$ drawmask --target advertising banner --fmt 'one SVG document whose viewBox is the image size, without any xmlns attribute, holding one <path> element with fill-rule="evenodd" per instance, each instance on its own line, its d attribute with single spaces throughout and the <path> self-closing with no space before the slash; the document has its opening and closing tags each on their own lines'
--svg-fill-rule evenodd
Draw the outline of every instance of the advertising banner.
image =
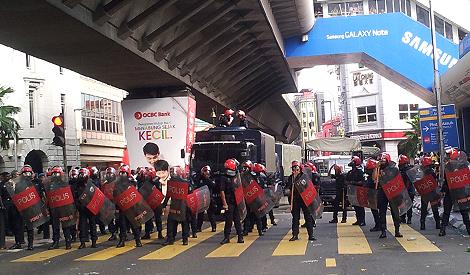
<svg viewBox="0 0 470 275">
<path fill-rule="evenodd" d="M 195 137 L 194 132 L 196 105 L 194 98 L 187 96 L 179 97 L 153 98 L 124 100 L 122 103 L 123 114 L 125 125 L 125 132 L 130 165 L 133 169 L 139 167 L 148 167 L 152 166 L 156 159 L 165 159 L 172 166 L 188 167 L 187 159 Z M 181 149 L 185 152 L 186 158 L 181 158 Z"/>
</svg>

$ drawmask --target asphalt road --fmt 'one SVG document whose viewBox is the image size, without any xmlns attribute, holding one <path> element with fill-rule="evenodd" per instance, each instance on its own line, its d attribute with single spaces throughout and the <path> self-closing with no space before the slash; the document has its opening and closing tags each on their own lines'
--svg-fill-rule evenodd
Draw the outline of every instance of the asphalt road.
<svg viewBox="0 0 470 275">
<path fill-rule="evenodd" d="M 378 232 L 368 232 L 373 223 L 371 213 L 367 213 L 367 226 L 361 227 L 349 225 L 356 219 L 349 216 L 347 224 L 328 224 L 332 213 L 325 213 L 322 219 L 317 221 L 316 236 L 318 241 L 307 242 L 306 232 L 302 231 L 300 241 L 289 242 L 291 215 L 280 208 L 275 213 L 279 225 L 270 227 L 264 236 L 258 238 L 257 233 L 245 238 L 245 244 L 232 243 L 222 246 L 218 244 L 223 237 L 220 229 L 215 234 L 207 231 L 198 234 L 198 239 L 190 239 L 190 246 L 183 246 L 178 241 L 174 246 L 162 247 L 160 241 L 153 239 L 141 248 L 134 248 L 134 241 L 129 241 L 124 249 L 114 249 L 115 243 L 106 241 L 107 237 L 103 236 L 98 248 L 66 251 L 61 249 L 48 252 L 46 245 L 39 244 L 32 252 L 23 250 L 14 252 L 0 250 L 0 274 L 184 274 L 365 274 L 470 274 L 470 253 L 465 251 L 470 244 L 470 238 L 450 228 L 446 237 L 438 237 L 433 221 L 428 218 L 427 231 L 419 231 L 419 218 L 414 215 L 412 227 L 402 226 L 404 237 L 400 241 L 393 236 L 393 225 L 387 239 L 378 239 Z M 75 249 L 79 244 L 74 244 Z"/>
</svg>

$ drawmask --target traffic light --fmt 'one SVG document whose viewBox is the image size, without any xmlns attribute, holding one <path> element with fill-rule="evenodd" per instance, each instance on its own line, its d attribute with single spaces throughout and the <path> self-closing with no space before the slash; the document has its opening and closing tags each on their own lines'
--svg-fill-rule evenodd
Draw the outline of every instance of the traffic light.
<svg viewBox="0 0 470 275">
<path fill-rule="evenodd" d="M 52 129 L 54 136 L 52 144 L 57 146 L 64 147 L 65 145 L 65 134 L 64 123 L 64 119 L 62 115 L 58 115 L 60 116 L 54 116 L 52 119 L 54 126 Z"/>
</svg>

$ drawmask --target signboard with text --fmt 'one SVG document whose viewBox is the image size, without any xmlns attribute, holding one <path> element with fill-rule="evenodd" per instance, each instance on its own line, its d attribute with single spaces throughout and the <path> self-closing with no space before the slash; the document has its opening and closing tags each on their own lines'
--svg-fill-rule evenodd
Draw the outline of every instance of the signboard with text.
<svg viewBox="0 0 470 275">
<path fill-rule="evenodd" d="M 133 170 L 139 167 L 150 167 L 158 159 L 163 159 L 169 162 L 170 166 L 179 166 L 184 168 L 187 164 L 184 158 L 181 158 L 181 150 L 184 150 L 186 156 L 189 156 L 191 146 L 194 141 L 194 131 L 196 108 L 196 104 L 195 99 L 189 96 L 182 96 L 180 97 L 154 98 L 123 100 L 122 105 L 126 138 L 130 165 Z M 157 145 L 160 154 L 157 157 L 154 152 Z"/>
<path fill-rule="evenodd" d="M 438 152 L 439 150 L 438 128 L 437 111 L 437 107 L 430 107 L 428 108 L 420 109 L 419 111 L 421 135 L 423 151 L 426 152 Z M 459 147 L 459 138 L 458 134 L 456 116 L 455 109 L 455 105 L 451 104 L 452 105 L 442 105 L 442 113 L 443 135 L 444 146 Z"/>
</svg>

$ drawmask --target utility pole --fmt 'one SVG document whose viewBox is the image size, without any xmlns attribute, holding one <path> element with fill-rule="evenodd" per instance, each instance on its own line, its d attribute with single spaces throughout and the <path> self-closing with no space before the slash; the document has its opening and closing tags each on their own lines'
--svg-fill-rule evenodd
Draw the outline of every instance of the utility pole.
<svg viewBox="0 0 470 275">
<path fill-rule="evenodd" d="M 439 71 L 438 66 L 437 51 L 435 27 L 434 12 L 432 6 L 432 0 L 429 0 L 430 16 L 430 21 L 432 41 L 433 51 L 433 56 L 434 78 L 434 91 L 436 99 L 437 110 L 438 126 L 438 134 L 440 157 L 439 164 L 440 166 L 439 179 L 440 187 L 444 183 L 444 159 L 445 155 L 444 146 L 443 136 L 442 117 L 441 90 L 441 85 Z"/>
</svg>

